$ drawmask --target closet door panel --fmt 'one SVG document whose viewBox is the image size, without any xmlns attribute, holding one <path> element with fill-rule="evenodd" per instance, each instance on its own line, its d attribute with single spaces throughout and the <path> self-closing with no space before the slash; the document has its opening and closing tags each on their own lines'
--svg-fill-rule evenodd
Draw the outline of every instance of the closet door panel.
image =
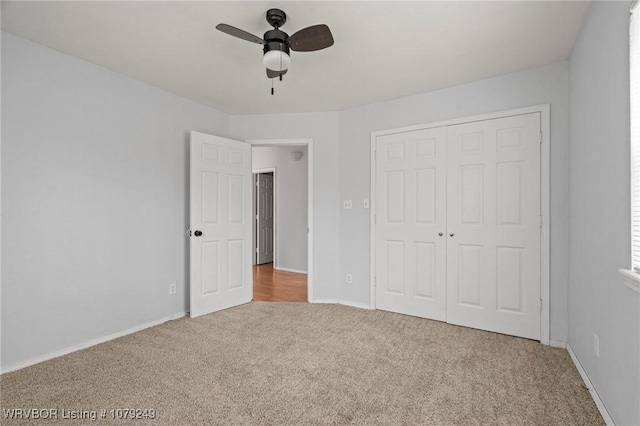
<svg viewBox="0 0 640 426">
<path fill-rule="evenodd" d="M 446 187 L 446 129 L 443 127 L 381 136 L 376 139 L 377 168 L 376 173 L 376 237 L 375 244 L 376 260 L 376 308 L 385 310 L 442 321 L 446 320 Z"/>
<path fill-rule="evenodd" d="M 447 127 L 447 319 L 450 323 L 534 339 L 540 339 L 540 113 L 529 114 L 469 123 Z"/>
</svg>

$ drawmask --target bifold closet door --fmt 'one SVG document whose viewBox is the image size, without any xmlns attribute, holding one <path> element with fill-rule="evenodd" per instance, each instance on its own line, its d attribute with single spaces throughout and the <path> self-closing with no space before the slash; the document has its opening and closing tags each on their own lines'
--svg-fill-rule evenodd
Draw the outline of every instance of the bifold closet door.
<svg viewBox="0 0 640 426">
<path fill-rule="evenodd" d="M 540 339 L 540 113 L 523 115 L 469 123 L 447 127 L 447 322 L 527 338 Z"/>
<path fill-rule="evenodd" d="M 446 128 L 436 128 L 381 136 L 376 139 L 376 238 L 375 242 L 376 282 L 375 298 L 376 308 L 416 316 L 444 321 L 446 317 L 446 165 Z"/>
</svg>

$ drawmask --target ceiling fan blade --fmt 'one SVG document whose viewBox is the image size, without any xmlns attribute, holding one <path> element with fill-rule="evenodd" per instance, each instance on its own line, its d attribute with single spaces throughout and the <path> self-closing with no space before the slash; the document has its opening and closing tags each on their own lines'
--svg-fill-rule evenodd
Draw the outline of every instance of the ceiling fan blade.
<svg viewBox="0 0 640 426">
<path fill-rule="evenodd" d="M 232 36 L 251 42 L 259 44 L 263 44 L 265 43 L 263 39 L 245 31 L 229 25 L 221 23 L 216 26 L 216 29 Z"/>
<path fill-rule="evenodd" d="M 267 68 L 266 70 L 267 76 L 269 79 L 278 77 L 287 73 L 287 70 L 279 71 L 274 71 Z"/>
<path fill-rule="evenodd" d="M 324 24 L 319 24 L 302 29 L 292 35 L 288 38 L 287 43 L 291 49 L 291 50 L 303 52 L 315 51 L 330 47 L 334 44 L 334 39 L 328 26 Z"/>
</svg>

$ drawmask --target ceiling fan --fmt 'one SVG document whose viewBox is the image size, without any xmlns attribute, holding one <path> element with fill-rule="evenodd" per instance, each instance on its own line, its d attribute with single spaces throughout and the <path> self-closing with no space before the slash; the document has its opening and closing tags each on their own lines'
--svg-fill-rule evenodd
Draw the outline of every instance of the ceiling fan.
<svg viewBox="0 0 640 426">
<path fill-rule="evenodd" d="M 215 27 L 220 31 L 247 41 L 263 45 L 263 62 L 266 68 L 267 77 L 271 79 L 278 77 L 282 80 L 282 76 L 286 73 L 291 63 L 290 50 L 302 52 L 316 51 L 330 47 L 334 44 L 333 36 L 328 26 L 324 24 L 315 25 L 300 30 L 290 36 L 279 29 L 286 23 L 286 13 L 279 9 L 269 9 L 266 13 L 266 20 L 274 29 L 266 31 L 262 38 L 227 24 L 220 23 Z"/>
</svg>

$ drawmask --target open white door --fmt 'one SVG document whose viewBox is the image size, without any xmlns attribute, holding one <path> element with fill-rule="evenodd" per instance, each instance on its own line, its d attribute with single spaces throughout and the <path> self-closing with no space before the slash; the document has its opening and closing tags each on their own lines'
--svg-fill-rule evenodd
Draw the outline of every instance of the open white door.
<svg viewBox="0 0 640 426">
<path fill-rule="evenodd" d="M 195 317 L 252 301 L 253 288 L 252 265 L 252 228 L 251 197 L 252 189 L 251 152 L 250 145 L 242 142 L 191 131 L 190 175 L 190 316 Z"/>
</svg>

